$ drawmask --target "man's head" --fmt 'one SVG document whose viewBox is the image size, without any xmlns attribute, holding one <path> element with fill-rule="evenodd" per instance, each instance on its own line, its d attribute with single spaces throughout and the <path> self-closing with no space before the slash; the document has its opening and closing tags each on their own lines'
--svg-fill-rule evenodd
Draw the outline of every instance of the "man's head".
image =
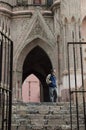
<svg viewBox="0 0 86 130">
<path fill-rule="evenodd" d="M 51 74 L 54 75 L 56 74 L 56 69 L 54 68 L 55 69 L 51 69 Z"/>
</svg>

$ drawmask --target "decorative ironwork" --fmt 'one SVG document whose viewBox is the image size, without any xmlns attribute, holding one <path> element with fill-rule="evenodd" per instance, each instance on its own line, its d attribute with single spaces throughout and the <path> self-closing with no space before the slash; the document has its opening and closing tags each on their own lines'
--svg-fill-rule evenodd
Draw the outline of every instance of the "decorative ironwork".
<svg viewBox="0 0 86 130">
<path fill-rule="evenodd" d="M 5 35 L 4 33 L 0 32 L 0 130 L 11 130 L 11 120 L 12 104 L 12 74 L 13 58 L 13 43 L 10 38 Z"/>
</svg>

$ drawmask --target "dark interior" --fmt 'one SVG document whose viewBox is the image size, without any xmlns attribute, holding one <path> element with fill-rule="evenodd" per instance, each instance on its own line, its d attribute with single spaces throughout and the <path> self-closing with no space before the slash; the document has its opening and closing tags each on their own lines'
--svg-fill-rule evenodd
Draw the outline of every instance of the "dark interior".
<svg viewBox="0 0 86 130">
<path fill-rule="evenodd" d="M 23 73 L 22 82 L 31 74 L 33 74 L 40 80 L 41 84 L 43 87 L 43 98 L 44 96 L 43 102 L 49 102 L 49 94 L 48 87 L 46 83 L 46 77 L 50 72 L 51 68 L 52 70 L 52 65 L 48 56 L 42 48 L 38 46 L 35 47 L 35 48 L 31 50 L 31 52 L 27 55 L 25 60 L 24 62 L 23 69 Z"/>
</svg>

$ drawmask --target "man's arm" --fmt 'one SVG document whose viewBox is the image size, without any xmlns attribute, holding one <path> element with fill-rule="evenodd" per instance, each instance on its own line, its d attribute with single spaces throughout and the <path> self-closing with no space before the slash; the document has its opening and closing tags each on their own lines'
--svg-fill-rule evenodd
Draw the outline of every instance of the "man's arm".
<svg viewBox="0 0 86 130">
<path fill-rule="evenodd" d="M 50 77 L 51 75 L 50 73 L 46 78 L 46 83 L 49 84 L 51 83 Z"/>
</svg>

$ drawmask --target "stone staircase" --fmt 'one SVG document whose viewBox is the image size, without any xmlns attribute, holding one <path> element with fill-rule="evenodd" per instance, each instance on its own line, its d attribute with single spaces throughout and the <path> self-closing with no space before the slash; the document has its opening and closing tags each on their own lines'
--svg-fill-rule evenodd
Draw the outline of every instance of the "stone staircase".
<svg viewBox="0 0 86 130">
<path fill-rule="evenodd" d="M 12 123 L 12 130 L 71 130 L 70 125 L 70 107 L 69 103 L 48 103 L 50 102 L 46 103 L 29 103 L 15 102 L 14 104 L 13 102 L 13 106 Z M 84 130 L 83 115 L 82 107 L 79 107 L 79 114 L 80 130 Z M 76 110 L 74 104 L 72 108 L 73 116 L 73 130 L 77 130 Z"/>
</svg>

